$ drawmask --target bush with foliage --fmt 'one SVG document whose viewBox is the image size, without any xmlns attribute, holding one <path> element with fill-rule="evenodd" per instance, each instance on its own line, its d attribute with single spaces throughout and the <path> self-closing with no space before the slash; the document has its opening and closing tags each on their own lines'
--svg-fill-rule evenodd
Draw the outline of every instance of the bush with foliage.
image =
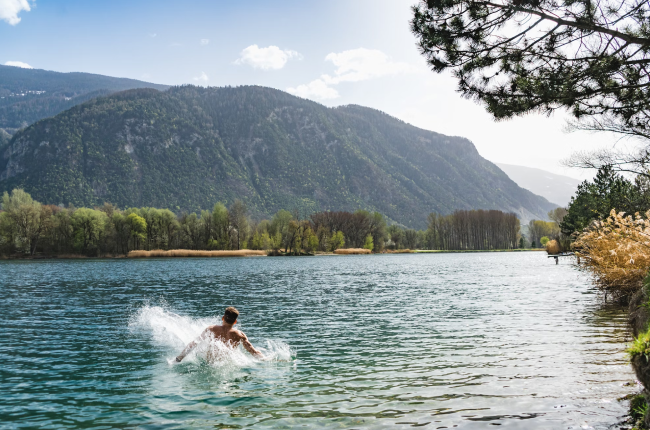
<svg viewBox="0 0 650 430">
<path fill-rule="evenodd" d="M 582 267 L 590 271 L 595 278 L 596 284 L 604 291 L 611 294 L 616 298 L 628 298 L 642 287 L 644 278 L 650 268 L 650 211 L 645 214 L 645 218 L 637 214 L 633 216 L 611 210 L 609 217 L 603 221 L 593 221 L 590 227 L 583 232 L 574 243 L 573 247 L 580 259 Z"/>
</svg>

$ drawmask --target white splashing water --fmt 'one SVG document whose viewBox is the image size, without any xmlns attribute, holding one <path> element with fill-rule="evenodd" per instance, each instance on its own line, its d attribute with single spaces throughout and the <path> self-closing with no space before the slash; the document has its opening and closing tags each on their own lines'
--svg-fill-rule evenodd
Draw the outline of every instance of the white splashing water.
<svg viewBox="0 0 650 430">
<path fill-rule="evenodd" d="M 133 331 L 150 335 L 153 342 L 168 349 L 173 356 L 167 358 L 168 364 L 175 364 L 175 358 L 187 344 L 196 339 L 207 326 L 220 324 L 220 320 L 216 318 L 199 318 L 195 319 L 179 315 L 164 307 L 145 305 L 130 317 L 129 328 Z M 247 367 L 252 366 L 261 361 L 290 361 L 295 354 L 288 345 L 280 341 L 264 340 L 265 346 L 255 345 L 264 355 L 264 360 L 257 359 L 245 352 L 241 346 L 233 347 L 215 339 L 206 339 L 199 344 L 182 362 L 191 362 L 204 361 L 215 367 Z"/>
</svg>

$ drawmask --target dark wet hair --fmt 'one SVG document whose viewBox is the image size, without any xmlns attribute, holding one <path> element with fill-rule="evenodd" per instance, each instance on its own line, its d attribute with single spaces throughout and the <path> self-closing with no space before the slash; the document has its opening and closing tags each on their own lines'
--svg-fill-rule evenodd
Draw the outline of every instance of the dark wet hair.
<svg viewBox="0 0 650 430">
<path fill-rule="evenodd" d="M 236 308 L 232 307 L 227 307 L 224 313 L 224 321 L 228 324 L 234 324 L 239 316 L 239 312 Z"/>
</svg>

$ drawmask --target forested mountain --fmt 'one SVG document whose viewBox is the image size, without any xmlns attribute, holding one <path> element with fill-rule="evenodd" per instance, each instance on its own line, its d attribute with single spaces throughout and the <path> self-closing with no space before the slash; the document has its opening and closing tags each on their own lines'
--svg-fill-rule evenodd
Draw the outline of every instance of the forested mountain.
<svg viewBox="0 0 650 430">
<path fill-rule="evenodd" d="M 151 89 L 130 90 L 91 100 L 21 131 L 0 149 L 0 192 L 21 186 L 36 199 L 44 203 L 84 205 L 89 206 L 110 202 L 120 207 L 137 206 L 165 207 L 178 211 L 211 208 L 217 200 L 229 204 L 238 198 L 246 203 L 254 216 L 269 216 L 280 209 L 296 210 L 304 214 L 322 210 L 349 210 L 364 209 L 381 212 L 389 218 L 410 227 L 425 228 L 428 212 L 447 214 L 457 209 L 498 209 L 515 212 L 523 221 L 533 218 L 545 219 L 547 212 L 556 205 L 519 187 L 496 166 L 480 156 L 472 143 L 464 138 L 446 136 L 417 128 L 376 110 L 357 106 L 331 108 L 265 87 L 209 88 L 182 86 L 162 92 Z"/>
<path fill-rule="evenodd" d="M 132 79 L 118 78 L 86 73 L 62 73 L 36 69 L 30 69 L 0 65 L 0 128 L 9 133 L 33 123 L 43 118 L 50 117 L 92 98 L 118 91 L 137 88 L 152 88 L 163 90 L 169 86 L 148 83 Z"/>
</svg>

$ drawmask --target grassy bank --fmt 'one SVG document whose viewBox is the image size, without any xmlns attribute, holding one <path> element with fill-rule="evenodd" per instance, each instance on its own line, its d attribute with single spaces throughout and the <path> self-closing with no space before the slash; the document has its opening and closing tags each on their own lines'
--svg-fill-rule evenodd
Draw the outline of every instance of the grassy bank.
<svg viewBox="0 0 650 430">
<path fill-rule="evenodd" d="M 210 251 L 194 250 L 178 249 L 169 251 L 161 250 L 144 251 L 138 250 L 129 252 L 127 256 L 129 258 L 148 258 L 171 257 L 177 258 L 198 257 L 237 257 L 260 256 L 266 256 L 268 252 L 264 251 L 242 249 L 244 250 L 232 250 L 226 251 L 220 250 Z"/>
</svg>

